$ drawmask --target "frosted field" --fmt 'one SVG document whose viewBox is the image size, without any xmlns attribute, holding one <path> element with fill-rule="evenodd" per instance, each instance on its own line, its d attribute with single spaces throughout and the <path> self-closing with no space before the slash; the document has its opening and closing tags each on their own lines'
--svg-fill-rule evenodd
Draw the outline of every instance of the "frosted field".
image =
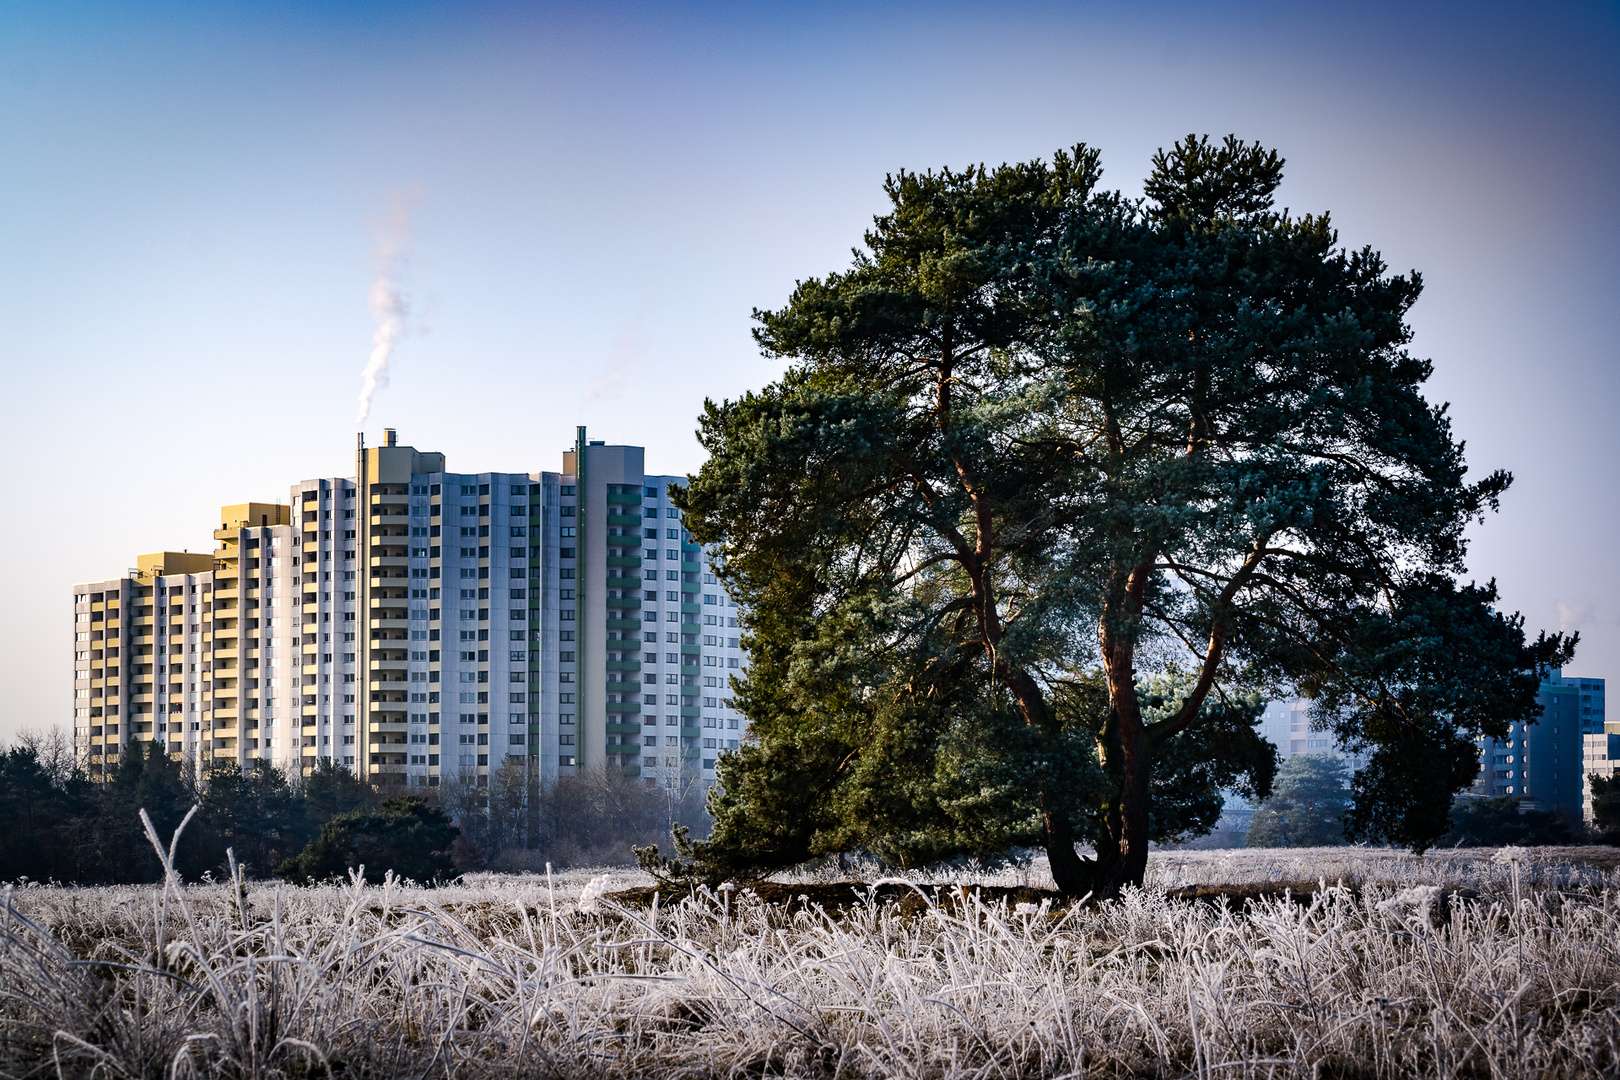
<svg viewBox="0 0 1620 1080">
<path fill-rule="evenodd" d="M 766 905 L 744 888 L 623 907 L 598 892 L 649 883 L 637 873 L 482 878 L 438 890 L 391 882 L 305 889 L 255 883 L 86 889 L 28 886 L 7 891 L 0 917 L 0 1074 L 73 1077 L 304 1076 L 432 1077 L 557 1076 L 1063 1077 L 1614 1076 L 1620 1071 L 1620 877 L 1559 850 L 1429 854 L 1329 850 L 1154 853 L 1147 889 L 1086 909 L 952 899 L 957 883 L 1042 887 L 1041 863 L 990 872 L 971 867 L 914 878 L 913 901 L 842 908 Z M 1281 881 L 1313 894 L 1222 903 L 1169 895 L 1224 885 L 1246 891 Z M 805 887 L 832 874 L 778 878 Z M 1613 863 L 1612 848 L 1583 853 Z"/>
</svg>

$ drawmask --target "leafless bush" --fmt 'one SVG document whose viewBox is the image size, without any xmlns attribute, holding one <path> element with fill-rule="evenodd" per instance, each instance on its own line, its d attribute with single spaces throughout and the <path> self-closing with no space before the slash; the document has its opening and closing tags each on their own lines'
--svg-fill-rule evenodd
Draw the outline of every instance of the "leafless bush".
<svg viewBox="0 0 1620 1080">
<path fill-rule="evenodd" d="M 546 865 L 576 867 L 634 864 L 633 845 L 662 844 L 668 849 L 673 825 L 707 823 L 701 791 L 693 781 L 673 788 L 599 768 L 581 770 L 578 774 L 543 782 L 532 776 L 522 763 L 509 763 L 484 778 L 471 773 L 446 776 L 436 791 L 438 800 L 482 854 L 487 867 L 509 871 L 541 871 Z"/>
<path fill-rule="evenodd" d="M 1259 898 L 1244 906 L 1173 900 L 1158 886 L 1098 906 L 993 905 L 954 895 L 950 884 L 917 885 L 912 904 L 859 904 L 836 915 L 809 905 L 767 906 L 744 887 L 661 899 L 648 911 L 613 904 L 613 881 L 491 875 L 435 891 L 396 881 L 305 889 L 240 882 L 91 889 L 33 887 L 7 892 L 0 916 L 0 1072 L 106 1076 L 507 1075 L 634 1077 L 738 1074 L 842 1077 L 1181 1076 L 1614 1076 L 1620 1017 L 1620 878 L 1526 852 L 1393 864 L 1392 879 L 1373 853 L 1340 852 L 1356 886 L 1320 879 L 1310 900 Z M 1433 878 L 1467 874 L 1479 899 L 1461 902 Z M 1154 859 L 1155 878 L 1180 881 L 1197 867 Z M 1281 854 L 1229 873 L 1294 872 Z"/>
</svg>

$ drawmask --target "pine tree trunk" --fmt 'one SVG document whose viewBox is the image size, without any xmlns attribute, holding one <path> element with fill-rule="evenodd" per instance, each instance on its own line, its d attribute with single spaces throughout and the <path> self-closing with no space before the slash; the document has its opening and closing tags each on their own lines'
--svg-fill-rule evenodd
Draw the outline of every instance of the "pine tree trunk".
<svg viewBox="0 0 1620 1080">
<path fill-rule="evenodd" d="M 1078 897 L 1092 891 L 1092 866 L 1075 851 L 1075 839 L 1065 810 L 1063 793 L 1051 791 L 1044 787 L 1041 793 L 1043 822 L 1050 869 L 1058 890 L 1067 896 Z"/>
<path fill-rule="evenodd" d="M 1110 714 L 1117 731 L 1121 784 L 1116 811 L 1108 821 L 1112 842 L 1106 855 L 1099 851 L 1097 878 L 1099 896 L 1113 896 L 1125 885 L 1141 886 L 1145 876 L 1148 849 L 1151 753 L 1136 693 L 1134 663 L 1135 645 L 1132 632 L 1140 618 L 1143 590 L 1151 568 L 1145 564 L 1137 566 L 1113 593 L 1114 601 L 1106 607 L 1100 625 L 1100 642 L 1107 684 Z"/>
</svg>

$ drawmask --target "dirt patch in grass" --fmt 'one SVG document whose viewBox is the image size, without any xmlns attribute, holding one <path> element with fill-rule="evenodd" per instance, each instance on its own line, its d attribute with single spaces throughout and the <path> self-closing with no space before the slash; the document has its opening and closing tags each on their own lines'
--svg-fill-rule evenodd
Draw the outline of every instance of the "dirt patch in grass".
<svg viewBox="0 0 1620 1080">
<path fill-rule="evenodd" d="M 1532 849 L 1532 854 L 1542 861 L 1566 861 L 1585 864 L 1609 873 L 1620 867 L 1620 847 L 1597 845 L 1580 845 L 1565 847 L 1544 847 Z"/>
<path fill-rule="evenodd" d="M 789 910 L 818 908 L 835 913 L 861 904 L 897 905 L 902 915 L 924 912 L 931 901 L 949 909 L 958 906 L 969 894 L 988 906 L 1049 903 L 1049 911 L 1068 907 L 1075 899 L 1053 890 L 1024 887 L 980 886 L 923 886 L 921 890 L 892 882 L 875 886 L 857 881 L 805 884 L 785 884 L 768 881 L 741 882 L 731 894 L 733 904 L 763 903 Z M 1262 900 L 1289 899 L 1296 903 L 1309 903 L 1320 888 L 1318 881 L 1193 885 L 1166 891 L 1172 900 L 1217 904 L 1223 901 L 1240 910 Z M 609 893 L 607 898 L 626 907 L 648 908 L 655 893 L 662 893 L 663 903 L 685 896 L 692 890 L 655 886 Z"/>
<path fill-rule="evenodd" d="M 902 913 L 916 913 L 927 909 L 929 900 L 947 907 L 962 903 L 964 888 L 957 886 L 924 886 L 920 889 L 896 883 L 885 883 L 875 886 L 855 881 L 823 883 L 787 884 L 769 881 L 754 881 L 739 884 L 731 893 L 733 904 L 764 903 L 790 910 L 819 908 L 833 912 L 868 903 L 898 905 Z M 980 902 L 989 905 L 1050 902 L 1053 907 L 1063 906 L 1069 901 L 1056 891 L 1022 887 L 968 886 L 965 891 L 977 896 Z M 691 890 L 661 887 L 642 887 L 608 894 L 608 899 L 627 907 L 643 908 L 649 906 L 655 893 L 661 893 L 665 902 L 687 895 Z"/>
</svg>

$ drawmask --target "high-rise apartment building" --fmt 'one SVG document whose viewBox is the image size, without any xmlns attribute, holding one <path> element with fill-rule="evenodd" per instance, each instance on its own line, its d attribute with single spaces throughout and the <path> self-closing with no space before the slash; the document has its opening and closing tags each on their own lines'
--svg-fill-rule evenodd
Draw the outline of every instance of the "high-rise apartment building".
<svg viewBox="0 0 1620 1080">
<path fill-rule="evenodd" d="M 1559 672 L 1550 680 L 1578 692 L 1577 706 L 1583 734 L 1603 734 L 1605 730 L 1605 680 L 1600 678 L 1564 676 Z"/>
<path fill-rule="evenodd" d="M 1342 759 L 1353 772 L 1365 765 L 1365 755 L 1353 754 L 1343 749 L 1332 731 L 1312 729 L 1310 713 L 1313 703 L 1305 698 L 1269 700 L 1264 706 L 1258 727 L 1260 735 L 1275 745 L 1282 759 L 1305 754 L 1332 754 Z"/>
<path fill-rule="evenodd" d="M 1516 797 L 1524 808 L 1549 809 L 1569 814 L 1571 821 L 1579 821 L 1583 812 L 1583 794 L 1586 766 L 1583 734 L 1587 728 L 1583 707 L 1590 708 L 1591 684 L 1602 680 L 1566 678 L 1557 669 L 1540 687 L 1538 699 L 1543 711 L 1536 724 L 1514 724 L 1506 739 L 1481 741 L 1481 772 L 1473 790 L 1486 797 Z M 1582 705 L 1583 692 L 1589 700 Z"/>
<path fill-rule="evenodd" d="M 448 472 L 444 455 L 398 445 L 391 430 L 380 447 L 358 447 L 354 474 L 294 484 L 288 505 L 247 503 L 224 508 L 213 553 L 144 555 L 127 577 L 75 587 L 75 742 L 92 775 L 112 768 L 133 741 L 154 741 L 195 764 L 268 760 L 287 768 L 308 768 L 327 757 L 374 782 L 432 786 L 444 775 L 484 775 L 513 758 L 547 778 L 598 766 L 684 788 L 711 782 L 717 756 L 743 739 L 746 724 L 730 705 L 729 677 L 745 668 L 735 605 L 718 583 L 708 556 L 684 530 L 667 491 L 680 477 L 645 473 L 643 448 L 587 441 L 583 427 L 560 472 Z"/>
</svg>

